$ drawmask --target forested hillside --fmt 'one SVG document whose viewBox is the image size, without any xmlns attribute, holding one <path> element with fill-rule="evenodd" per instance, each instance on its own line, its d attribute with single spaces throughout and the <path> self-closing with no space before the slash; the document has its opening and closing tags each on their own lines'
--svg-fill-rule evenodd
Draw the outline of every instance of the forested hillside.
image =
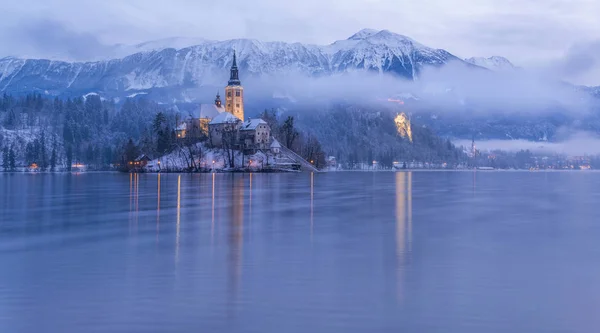
<svg viewBox="0 0 600 333">
<path fill-rule="evenodd" d="M 72 164 L 82 163 L 96 169 L 100 169 L 114 163 L 120 162 L 127 143 L 130 139 L 140 145 L 153 146 L 156 138 L 151 127 L 155 115 L 161 111 L 165 119 L 164 130 L 169 133 L 175 122 L 175 114 L 172 110 L 162 107 L 155 103 L 144 99 L 128 99 L 119 107 L 112 102 L 102 100 L 97 94 L 79 98 L 62 100 L 57 98 L 51 100 L 37 93 L 17 98 L 6 94 L 0 100 L 0 144 L 5 169 L 36 164 L 43 170 L 62 166 L 69 169 Z M 13 160 L 13 165 L 5 165 Z"/>
<path fill-rule="evenodd" d="M 51 99 L 38 94 L 16 97 L 4 94 L 0 102 L 0 145 L 3 169 L 8 170 L 35 165 L 42 170 L 70 170 L 72 165 L 84 164 L 91 169 L 100 170 L 132 160 L 142 153 L 154 158 L 170 152 L 175 148 L 195 143 L 176 140 L 174 132 L 177 117 L 182 117 L 175 108 L 167 107 L 143 98 L 128 98 L 120 105 L 102 99 L 97 95 L 92 94 L 79 98 L 62 100 L 57 98 Z M 377 160 L 383 166 L 391 167 L 394 161 L 419 161 L 455 165 L 465 160 L 464 154 L 447 140 L 441 139 L 428 129 L 413 123 L 412 142 L 399 134 L 394 122 L 395 113 L 391 110 L 381 107 L 360 108 L 346 105 L 336 105 L 317 110 L 266 111 L 260 116 L 271 125 L 273 135 L 284 145 L 319 167 L 325 167 L 327 156 L 333 156 L 348 167 Z"/>
<path fill-rule="evenodd" d="M 322 143 L 324 151 L 351 166 L 360 163 L 370 163 L 374 160 L 385 166 L 391 166 L 394 161 L 415 161 L 455 165 L 466 160 L 464 153 L 449 141 L 438 136 L 428 128 L 418 123 L 412 123 L 412 141 L 399 135 L 394 120 L 398 110 L 382 106 L 373 106 L 361 107 L 340 104 L 317 109 L 302 109 L 293 112 L 298 119 L 298 125 L 301 129 L 314 136 Z"/>
</svg>

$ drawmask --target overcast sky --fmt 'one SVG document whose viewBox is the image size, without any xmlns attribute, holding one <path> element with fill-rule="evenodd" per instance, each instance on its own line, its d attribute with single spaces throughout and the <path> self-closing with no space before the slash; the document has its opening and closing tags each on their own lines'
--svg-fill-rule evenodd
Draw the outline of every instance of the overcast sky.
<svg viewBox="0 0 600 333">
<path fill-rule="evenodd" d="M 172 0 L 166 1 L 144 0 L 20 0 L 3 2 L 0 24 L 0 55 L 39 56 L 66 53 L 75 58 L 84 59 L 110 45 L 118 43 L 130 44 L 176 36 L 214 39 L 253 38 L 263 40 L 328 44 L 339 39 L 344 39 L 362 28 L 387 29 L 413 38 L 428 46 L 445 49 L 461 57 L 501 55 L 522 66 L 535 66 L 543 63 L 557 61 L 567 53 L 571 56 L 563 62 L 569 64 L 577 63 L 582 56 L 578 51 L 600 51 L 600 21 L 597 17 L 600 12 L 600 0 L 331 0 L 228 0 Z"/>
</svg>

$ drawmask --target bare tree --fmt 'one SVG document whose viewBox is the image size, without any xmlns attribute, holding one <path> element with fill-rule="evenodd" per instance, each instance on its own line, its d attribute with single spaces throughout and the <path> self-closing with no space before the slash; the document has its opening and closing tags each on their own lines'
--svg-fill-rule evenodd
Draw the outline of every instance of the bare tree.
<svg viewBox="0 0 600 333">
<path fill-rule="evenodd" d="M 299 133 L 296 129 L 294 123 L 294 118 L 293 116 L 289 116 L 285 121 L 281 129 L 282 130 L 282 134 L 285 139 L 285 144 L 288 149 L 292 149 L 292 147 L 295 141 L 298 137 Z"/>
<path fill-rule="evenodd" d="M 238 138 L 238 132 L 237 123 L 226 123 L 228 124 L 223 124 L 220 130 L 221 137 L 223 150 L 224 150 L 227 164 L 231 168 L 235 168 L 235 158 L 236 152 L 239 147 Z"/>
<path fill-rule="evenodd" d="M 301 152 L 304 159 L 308 161 L 312 164 L 317 168 L 321 168 L 325 166 L 325 155 L 323 151 L 320 143 L 317 138 L 313 135 L 308 135 L 307 139 L 302 143 L 302 147 Z"/>
</svg>

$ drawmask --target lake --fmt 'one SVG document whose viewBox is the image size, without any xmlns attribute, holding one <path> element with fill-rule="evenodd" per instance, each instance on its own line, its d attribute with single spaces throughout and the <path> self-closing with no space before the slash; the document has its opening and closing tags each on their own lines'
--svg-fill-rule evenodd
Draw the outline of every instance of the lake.
<svg viewBox="0 0 600 333">
<path fill-rule="evenodd" d="M 600 181 L 600 172 L 471 172 L 344 172 L 317 174 L 130 174 L 108 173 L 63 174 L 0 174 L 0 332 L 435 332 L 592 332 L 600 330 Z"/>
</svg>

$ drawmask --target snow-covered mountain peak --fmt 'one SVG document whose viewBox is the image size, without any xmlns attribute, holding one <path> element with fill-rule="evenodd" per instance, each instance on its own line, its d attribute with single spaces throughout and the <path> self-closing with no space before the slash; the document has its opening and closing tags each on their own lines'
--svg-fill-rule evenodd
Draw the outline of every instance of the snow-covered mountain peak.
<svg viewBox="0 0 600 333">
<path fill-rule="evenodd" d="M 251 77 L 295 73 L 310 77 L 333 75 L 346 72 L 363 71 L 390 73 L 409 80 L 417 79 L 423 69 L 430 66 L 439 67 L 451 61 L 462 61 L 446 51 L 429 48 L 405 36 L 385 30 L 364 29 L 356 33 L 353 37 L 327 45 L 318 45 L 278 42 L 265 42 L 253 39 L 235 39 L 220 41 L 169 39 L 140 44 L 135 47 L 138 52 L 124 57 L 109 60 L 90 62 L 54 62 L 42 59 L 33 60 L 0 58 L 0 92 L 47 91 L 52 95 L 98 93 L 104 96 L 123 98 L 137 92 L 155 93 L 165 100 L 188 100 L 188 93 L 204 86 L 219 86 L 227 75 L 232 62 L 233 50 L 237 51 L 237 63 L 244 80 Z"/>
<path fill-rule="evenodd" d="M 180 49 L 191 46 L 198 45 L 211 41 L 203 38 L 174 37 L 169 37 L 171 38 L 166 38 L 157 40 L 140 43 L 133 47 L 139 51 L 145 51 L 158 50 L 168 48 Z"/>
<path fill-rule="evenodd" d="M 373 29 L 362 29 L 353 35 L 348 38 L 348 40 L 362 40 L 369 37 L 374 35 L 381 31 Z"/>
<path fill-rule="evenodd" d="M 509 60 L 503 57 L 499 56 L 493 56 L 488 58 L 482 57 L 473 57 L 464 60 L 467 62 L 477 66 L 486 68 L 495 71 L 509 71 L 517 69 Z"/>
<path fill-rule="evenodd" d="M 388 30 L 363 29 L 358 32 L 346 40 L 349 41 L 357 41 L 350 45 L 355 45 L 360 42 L 366 42 L 370 44 L 393 46 L 406 45 L 411 45 L 417 48 L 427 48 L 425 46 L 406 36 L 392 32 Z M 333 44 L 335 44 L 345 41 L 339 41 Z"/>
</svg>

